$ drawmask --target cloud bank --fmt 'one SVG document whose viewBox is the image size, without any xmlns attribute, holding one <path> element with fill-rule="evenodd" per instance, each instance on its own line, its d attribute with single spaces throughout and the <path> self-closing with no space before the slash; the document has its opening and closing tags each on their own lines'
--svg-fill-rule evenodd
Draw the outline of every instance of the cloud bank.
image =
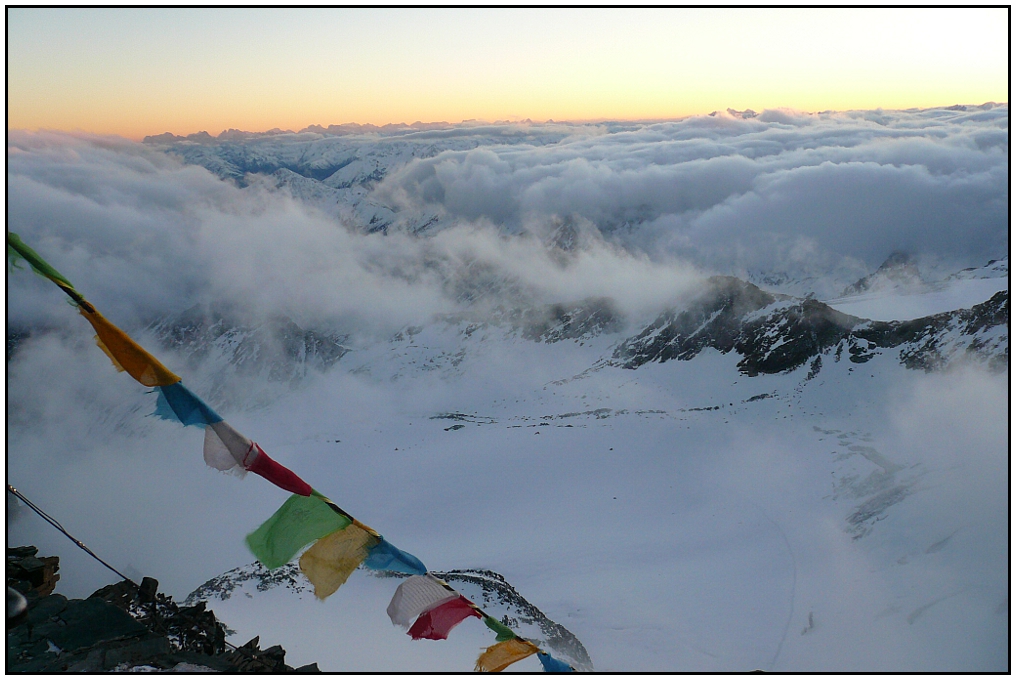
<svg viewBox="0 0 1016 680">
<path fill-rule="evenodd" d="M 20 233 L 88 294 L 130 326 L 201 302 L 228 301 L 270 312 L 376 331 L 424 321 L 432 314 L 456 311 L 465 300 L 559 302 L 591 295 L 609 295 L 626 311 L 646 312 L 672 301 L 700 272 L 810 279 L 820 298 L 873 271 L 891 252 L 903 250 L 946 270 L 979 265 L 1008 251 L 1008 106 L 983 106 L 964 110 L 874 111 L 810 114 L 787 110 L 721 113 L 665 123 L 461 125 L 447 129 L 336 137 L 315 133 L 220 140 L 209 146 L 185 142 L 169 149 L 190 160 L 115 138 L 12 132 L 8 143 L 9 229 Z M 288 175 L 332 193 L 294 193 L 263 175 L 247 175 L 242 189 L 209 173 L 243 156 L 265 172 L 284 166 Z M 53 322 L 51 307 L 41 301 L 45 284 L 14 278 L 8 318 L 12 323 Z M 387 236 L 367 235 L 354 218 L 337 219 L 324 203 L 341 199 L 381 206 L 396 216 Z M 396 227 L 418 215 L 434 215 L 437 226 L 419 238 Z M 342 194 L 339 180 L 354 181 L 358 158 L 379 171 Z"/>
<path fill-rule="evenodd" d="M 9 229 L 19 233 L 112 318 L 129 327 L 200 304 L 236 304 L 258 314 L 283 313 L 302 323 L 330 323 L 350 331 L 387 332 L 463 308 L 463 300 L 489 299 L 490 303 L 543 303 L 609 295 L 627 310 L 655 309 L 671 300 L 697 278 L 692 267 L 672 260 L 656 262 L 603 240 L 594 228 L 586 228 L 581 248 L 567 253 L 532 237 L 508 238 L 485 220 L 454 226 L 428 239 L 406 234 L 364 234 L 261 182 L 240 189 L 203 169 L 134 143 L 57 134 L 12 134 L 9 149 Z M 17 326 L 55 324 L 67 315 L 53 303 L 50 283 L 27 276 L 10 276 L 8 323 Z"/>
<path fill-rule="evenodd" d="M 964 110 L 878 111 L 810 114 L 786 110 L 766 111 L 754 118 L 735 112 L 639 126 L 588 126 L 558 143 L 545 145 L 491 145 L 467 151 L 449 151 L 413 162 L 391 176 L 376 190 L 377 198 L 403 209 L 430 209 L 451 220 L 489 220 L 508 229 L 540 229 L 552 215 L 583 217 L 625 246 L 658 257 L 678 255 L 704 266 L 729 272 L 807 267 L 820 274 L 844 265 L 862 272 L 878 266 L 894 249 L 960 262 L 981 262 L 1004 253 L 1008 246 L 1008 106 Z"/>
</svg>

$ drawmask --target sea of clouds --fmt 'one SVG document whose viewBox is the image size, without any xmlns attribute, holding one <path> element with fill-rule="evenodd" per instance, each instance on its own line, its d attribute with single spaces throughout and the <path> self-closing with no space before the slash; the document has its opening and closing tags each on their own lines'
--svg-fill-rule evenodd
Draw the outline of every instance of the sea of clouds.
<svg viewBox="0 0 1016 680">
<path fill-rule="evenodd" d="M 748 118 L 728 113 L 650 124 L 460 126 L 388 136 L 332 137 L 306 133 L 242 142 L 222 141 L 223 155 L 242 145 L 269 155 L 291 147 L 312 151 L 341 143 L 353 149 L 385 144 L 409 145 L 422 156 L 392 166 L 367 197 L 402 214 L 435 214 L 442 227 L 421 238 L 392 227 L 387 235 L 364 233 L 363 225 L 345 223 L 267 182 L 252 181 L 242 188 L 159 148 L 118 139 L 48 132 L 8 134 L 8 224 L 96 302 L 129 327 L 201 303 L 230 301 L 268 313 L 383 332 L 457 309 L 485 284 L 488 301 L 507 294 L 525 302 L 560 302 L 601 295 L 614 298 L 625 312 L 650 313 L 672 302 L 706 273 L 806 278 L 819 297 L 830 296 L 877 267 L 893 251 L 904 251 L 944 274 L 1003 256 L 1008 250 L 1008 106 L 962 110 L 885 111 L 809 114 L 780 110 Z M 55 323 L 44 282 L 10 276 L 8 324 Z M 571 245 L 558 248 L 562 223 L 572 231 Z"/>
<path fill-rule="evenodd" d="M 728 113 L 613 130 L 610 125 L 580 127 L 556 144 L 490 145 L 467 151 L 448 151 L 410 164 L 385 180 L 376 191 L 378 198 L 405 210 L 423 206 L 455 220 L 485 220 L 510 229 L 545 230 L 554 223 L 548 216 L 578 216 L 592 222 L 599 231 L 655 259 L 681 257 L 704 267 L 731 272 L 805 268 L 810 274 L 830 274 L 840 266 L 868 272 L 896 250 L 958 262 L 979 262 L 1007 251 L 1008 157 L 1008 106 L 969 110 L 885 111 L 809 114 L 791 111 L 767 111 L 751 119 Z"/>
</svg>

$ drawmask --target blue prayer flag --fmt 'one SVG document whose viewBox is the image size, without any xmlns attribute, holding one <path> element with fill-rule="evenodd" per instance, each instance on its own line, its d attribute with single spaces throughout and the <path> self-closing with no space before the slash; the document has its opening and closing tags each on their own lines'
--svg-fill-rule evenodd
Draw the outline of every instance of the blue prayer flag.
<svg viewBox="0 0 1016 680">
<path fill-rule="evenodd" d="M 418 558 L 397 548 L 381 537 L 378 544 L 373 547 L 364 562 L 365 567 L 376 570 L 386 570 L 415 575 L 422 575 L 426 573 L 426 568 Z"/>
<path fill-rule="evenodd" d="M 167 420 L 177 420 L 186 426 L 192 425 L 203 426 L 222 421 L 224 419 L 219 415 L 180 382 L 169 385 L 158 387 L 158 398 L 154 415 Z"/>
<path fill-rule="evenodd" d="M 573 669 L 569 665 L 554 658 L 548 654 L 542 651 L 538 653 L 538 657 L 543 667 L 544 671 L 550 673 L 564 673 L 573 672 Z"/>
</svg>

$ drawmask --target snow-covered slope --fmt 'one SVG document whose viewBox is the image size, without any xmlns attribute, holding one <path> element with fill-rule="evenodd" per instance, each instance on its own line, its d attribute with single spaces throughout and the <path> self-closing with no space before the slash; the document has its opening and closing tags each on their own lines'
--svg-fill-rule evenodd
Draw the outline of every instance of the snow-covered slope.
<svg viewBox="0 0 1016 680">
<path fill-rule="evenodd" d="M 1007 363 L 995 374 L 954 361 L 950 370 L 910 370 L 895 352 L 871 352 L 859 363 L 831 344 L 821 349 L 821 371 L 809 361 L 748 375 L 741 354 L 706 344 L 686 360 L 645 362 L 631 370 L 613 357 L 632 335 L 613 326 L 544 342 L 518 325 L 447 320 L 400 333 L 386 342 L 352 348 L 326 372 L 309 371 L 297 387 L 248 415 L 230 410 L 226 415 L 281 460 L 436 572 L 499 573 L 521 598 L 498 612 L 514 617 L 522 599 L 573 636 L 595 670 L 780 671 L 1005 670 L 1008 644 L 1007 515 Z M 384 613 L 397 581 L 359 570 L 337 594 L 321 604 L 299 586 L 259 589 L 257 579 L 240 582 L 227 600 L 208 599 L 239 643 L 256 634 L 287 649 L 292 665 L 317 661 L 324 670 L 468 670 L 492 638 L 483 626 L 467 620 L 444 642 L 412 641 Z M 237 543 L 284 498 L 253 478 L 244 483 L 198 470 L 191 479 L 201 516 L 216 516 L 216 535 Z M 147 440 L 184 437 L 176 426 L 154 422 L 139 427 L 135 410 L 132 429 L 109 444 L 135 449 Z M 747 314 L 758 321 L 801 304 L 788 299 Z M 160 536 L 132 536 L 135 543 L 157 542 L 175 524 L 166 498 Z M 53 473 L 47 483 L 54 494 L 71 481 Z M 197 439 L 184 467 L 201 466 Z M 242 511 L 232 506 L 240 496 L 261 500 Z M 23 479 L 25 464 L 12 458 L 10 474 Z M 522 624 L 538 640 L 547 630 Z M 17 355 L 25 362 L 33 358 L 30 344 Z M 189 569 L 202 552 L 187 550 Z M 75 502 L 103 504 L 102 494 Z M 174 558 L 162 552 L 159 569 Z"/>
<path fill-rule="evenodd" d="M 435 646 L 394 633 L 385 613 L 376 609 L 377 601 L 391 593 L 404 576 L 396 573 L 360 571 L 331 607 L 316 600 L 308 583 L 294 563 L 270 572 L 256 562 L 227 572 L 201 585 L 187 599 L 188 606 L 203 600 L 229 624 L 231 638 L 247 640 L 262 628 L 266 606 L 286 610 L 285 619 L 303 621 L 288 633 L 275 626 L 269 628 L 271 635 L 281 635 L 297 649 L 293 659 L 319 653 L 318 662 L 323 669 L 368 671 L 427 670 L 449 670 L 455 662 L 467 669 L 477 645 L 489 641 L 484 635 L 485 627 L 468 625 L 475 622 L 470 620 L 441 645 Z M 579 640 L 563 626 L 549 619 L 498 574 L 484 569 L 434 573 L 487 612 L 556 657 L 583 671 L 593 670 L 588 654 Z M 342 625 L 352 628 L 350 635 L 362 644 L 368 629 L 376 631 L 371 645 L 343 646 L 331 651 L 325 649 L 328 635 L 342 636 Z M 309 645 L 307 631 L 316 629 L 325 634 L 322 645 Z M 537 669 L 541 666 L 532 659 L 514 670 Z M 336 617 L 335 605 L 343 607 L 343 616 Z M 341 622 L 336 630 L 336 618 Z"/>
<path fill-rule="evenodd" d="M 512 596 L 483 603 L 577 667 L 587 663 L 597 670 L 983 670 L 1004 668 L 1008 635 L 1005 530 L 1005 360 L 994 375 L 956 361 L 907 367 L 906 348 L 932 346 L 941 352 L 951 334 L 985 348 L 986 357 L 1008 357 L 1007 311 L 958 312 L 920 325 L 924 334 L 901 345 L 863 339 L 902 333 L 900 326 L 848 319 L 827 343 L 813 327 L 815 312 L 786 323 L 813 301 L 779 300 L 740 281 L 717 284 L 743 303 L 734 316 L 704 310 L 694 351 L 674 354 L 675 361 L 621 361 L 640 338 L 617 326 L 596 325 L 563 337 L 534 331 L 516 316 L 480 325 L 456 318 L 404 331 L 385 343 L 352 349 L 326 375 L 311 375 L 301 389 L 272 404 L 258 416 L 274 452 L 435 569 L 509 582 Z M 490 638 L 483 626 L 467 620 L 445 642 L 411 641 L 383 612 L 398 581 L 360 570 L 331 600 L 317 602 L 292 566 L 269 579 L 257 565 L 228 572 L 195 591 L 243 641 L 255 634 L 287 648 L 295 664 L 317 661 L 324 670 L 468 670 Z M 524 624 L 529 605 L 568 634 L 556 646 L 544 626 Z M 805 359 L 766 364 L 776 345 L 806 348 Z M 766 337 L 766 348 L 744 351 L 736 338 Z M 483 600 L 482 585 L 453 582 L 455 586 Z M 984 338 L 1001 332 L 994 347 Z"/>
</svg>

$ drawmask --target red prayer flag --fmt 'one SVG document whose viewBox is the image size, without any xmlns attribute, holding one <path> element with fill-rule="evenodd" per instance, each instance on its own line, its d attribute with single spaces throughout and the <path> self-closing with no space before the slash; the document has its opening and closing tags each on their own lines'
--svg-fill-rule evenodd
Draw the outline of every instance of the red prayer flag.
<svg viewBox="0 0 1016 680">
<path fill-rule="evenodd" d="M 270 458 L 257 443 L 253 443 L 253 453 L 257 453 L 249 464 L 245 464 L 246 469 L 259 475 L 283 489 L 302 496 L 309 496 L 313 493 L 311 486 L 304 481 L 289 469 Z"/>
<path fill-rule="evenodd" d="M 458 597 L 421 614 L 408 632 L 414 640 L 423 639 L 442 640 L 447 638 L 450 631 L 462 621 L 471 616 L 481 618 L 480 613 L 476 611 L 464 596 Z"/>
</svg>

